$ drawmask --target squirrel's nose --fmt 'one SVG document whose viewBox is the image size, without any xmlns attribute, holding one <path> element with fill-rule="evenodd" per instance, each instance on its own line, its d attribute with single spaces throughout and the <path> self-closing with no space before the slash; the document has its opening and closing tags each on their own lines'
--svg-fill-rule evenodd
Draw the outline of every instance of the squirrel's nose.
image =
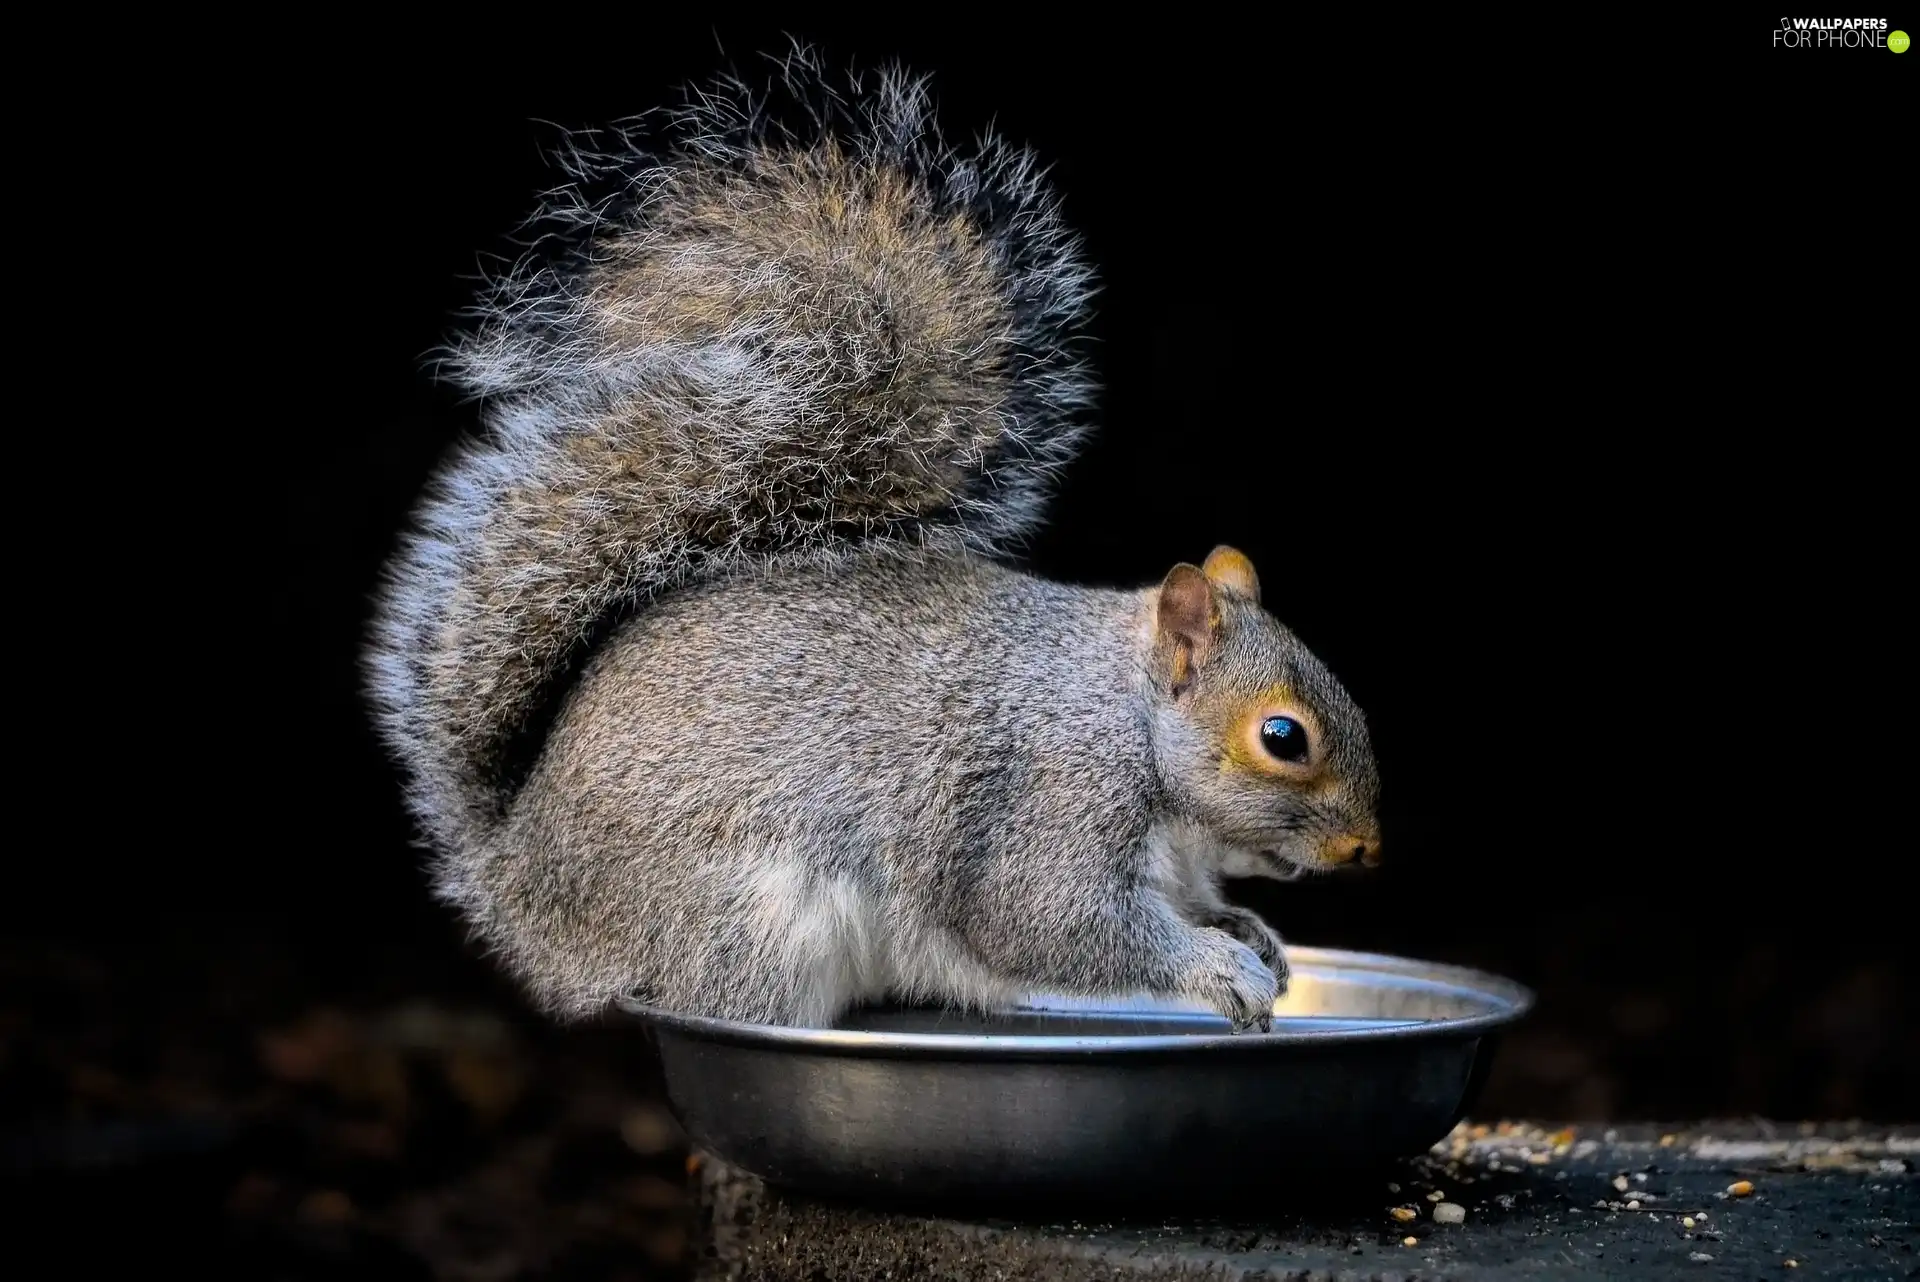
<svg viewBox="0 0 1920 1282">
<path fill-rule="evenodd" d="M 1357 862 L 1369 867 L 1379 866 L 1380 858 L 1380 842 L 1377 836 L 1360 836 L 1345 834 L 1332 839 L 1323 846 L 1322 855 L 1327 862 L 1338 865 L 1345 865 Z"/>
</svg>

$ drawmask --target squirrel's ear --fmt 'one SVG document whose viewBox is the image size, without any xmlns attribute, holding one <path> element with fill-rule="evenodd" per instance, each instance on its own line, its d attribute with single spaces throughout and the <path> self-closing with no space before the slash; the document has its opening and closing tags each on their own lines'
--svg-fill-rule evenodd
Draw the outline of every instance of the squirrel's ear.
<svg viewBox="0 0 1920 1282">
<path fill-rule="evenodd" d="M 1202 567 L 1204 575 L 1215 584 L 1232 591 L 1258 605 L 1260 598 L 1259 582 L 1253 564 L 1244 554 L 1229 546 L 1221 545 L 1213 550 Z"/>
<path fill-rule="evenodd" d="M 1214 640 L 1218 619 L 1213 598 L 1213 586 L 1203 570 L 1190 564 L 1181 563 L 1168 572 L 1158 591 L 1156 610 L 1157 626 L 1171 653 L 1171 689 L 1176 696 L 1191 682 L 1194 670 L 1205 663 Z"/>
</svg>

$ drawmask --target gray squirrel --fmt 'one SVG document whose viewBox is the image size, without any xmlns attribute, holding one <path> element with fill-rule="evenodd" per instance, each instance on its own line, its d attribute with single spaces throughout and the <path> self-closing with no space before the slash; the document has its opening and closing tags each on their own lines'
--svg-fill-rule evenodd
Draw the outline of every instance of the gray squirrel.
<svg viewBox="0 0 1920 1282">
<path fill-rule="evenodd" d="M 990 138 L 963 152 L 942 140 L 925 83 L 899 72 L 833 81 L 801 53 L 758 95 L 731 78 L 706 88 L 646 137 L 591 135 L 566 158 L 572 182 L 544 211 L 543 256 L 493 283 L 476 325 L 444 355 L 453 379 L 484 401 L 485 431 L 444 464 L 388 570 L 366 658 L 370 696 L 434 858 L 435 887 L 548 1013 L 577 1019 L 624 997 L 678 1012 L 771 1024 L 826 1026 L 853 1003 L 886 997 L 980 1008 L 1031 993 L 1181 996 L 1263 1029 L 1288 976 L 1280 939 L 1256 914 L 1222 902 L 1220 876 L 1291 876 L 1378 858 L 1377 776 L 1363 716 L 1331 673 L 1262 606 L 1254 567 L 1229 547 L 1137 591 L 1042 582 L 1001 560 L 1039 523 L 1052 479 L 1080 443 L 1092 379 L 1077 349 L 1094 279 L 1031 154 Z"/>
</svg>

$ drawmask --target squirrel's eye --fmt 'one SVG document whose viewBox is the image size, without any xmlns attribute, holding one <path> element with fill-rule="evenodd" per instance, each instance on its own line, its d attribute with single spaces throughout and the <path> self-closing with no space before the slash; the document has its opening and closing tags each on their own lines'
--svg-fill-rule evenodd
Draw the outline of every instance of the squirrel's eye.
<svg viewBox="0 0 1920 1282">
<path fill-rule="evenodd" d="M 1261 726 L 1261 742 L 1266 751 L 1277 760 L 1295 763 L 1303 762 L 1307 759 L 1309 746 L 1307 732 L 1297 720 L 1282 715 L 1265 718 Z"/>
</svg>

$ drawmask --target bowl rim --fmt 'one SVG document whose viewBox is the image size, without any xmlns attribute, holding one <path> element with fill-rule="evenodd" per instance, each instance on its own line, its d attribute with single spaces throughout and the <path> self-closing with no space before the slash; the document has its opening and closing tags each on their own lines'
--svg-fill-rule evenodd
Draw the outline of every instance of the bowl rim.
<svg viewBox="0 0 1920 1282">
<path fill-rule="evenodd" d="M 696 1041 L 839 1057 L 979 1060 L 1107 1057 L 1112 1055 L 1245 1054 L 1291 1049 L 1476 1038 L 1520 1020 L 1533 1008 L 1537 997 L 1531 989 L 1508 978 L 1473 968 L 1385 954 L 1291 945 L 1287 953 L 1295 968 L 1389 974 L 1464 989 L 1490 1002 L 1492 1008 L 1478 1014 L 1384 1026 L 1284 1031 L 1256 1034 L 1053 1035 L 874 1031 L 796 1027 L 750 1023 L 672 1012 L 624 998 L 615 1002 L 619 1009 L 649 1025 Z"/>
</svg>

